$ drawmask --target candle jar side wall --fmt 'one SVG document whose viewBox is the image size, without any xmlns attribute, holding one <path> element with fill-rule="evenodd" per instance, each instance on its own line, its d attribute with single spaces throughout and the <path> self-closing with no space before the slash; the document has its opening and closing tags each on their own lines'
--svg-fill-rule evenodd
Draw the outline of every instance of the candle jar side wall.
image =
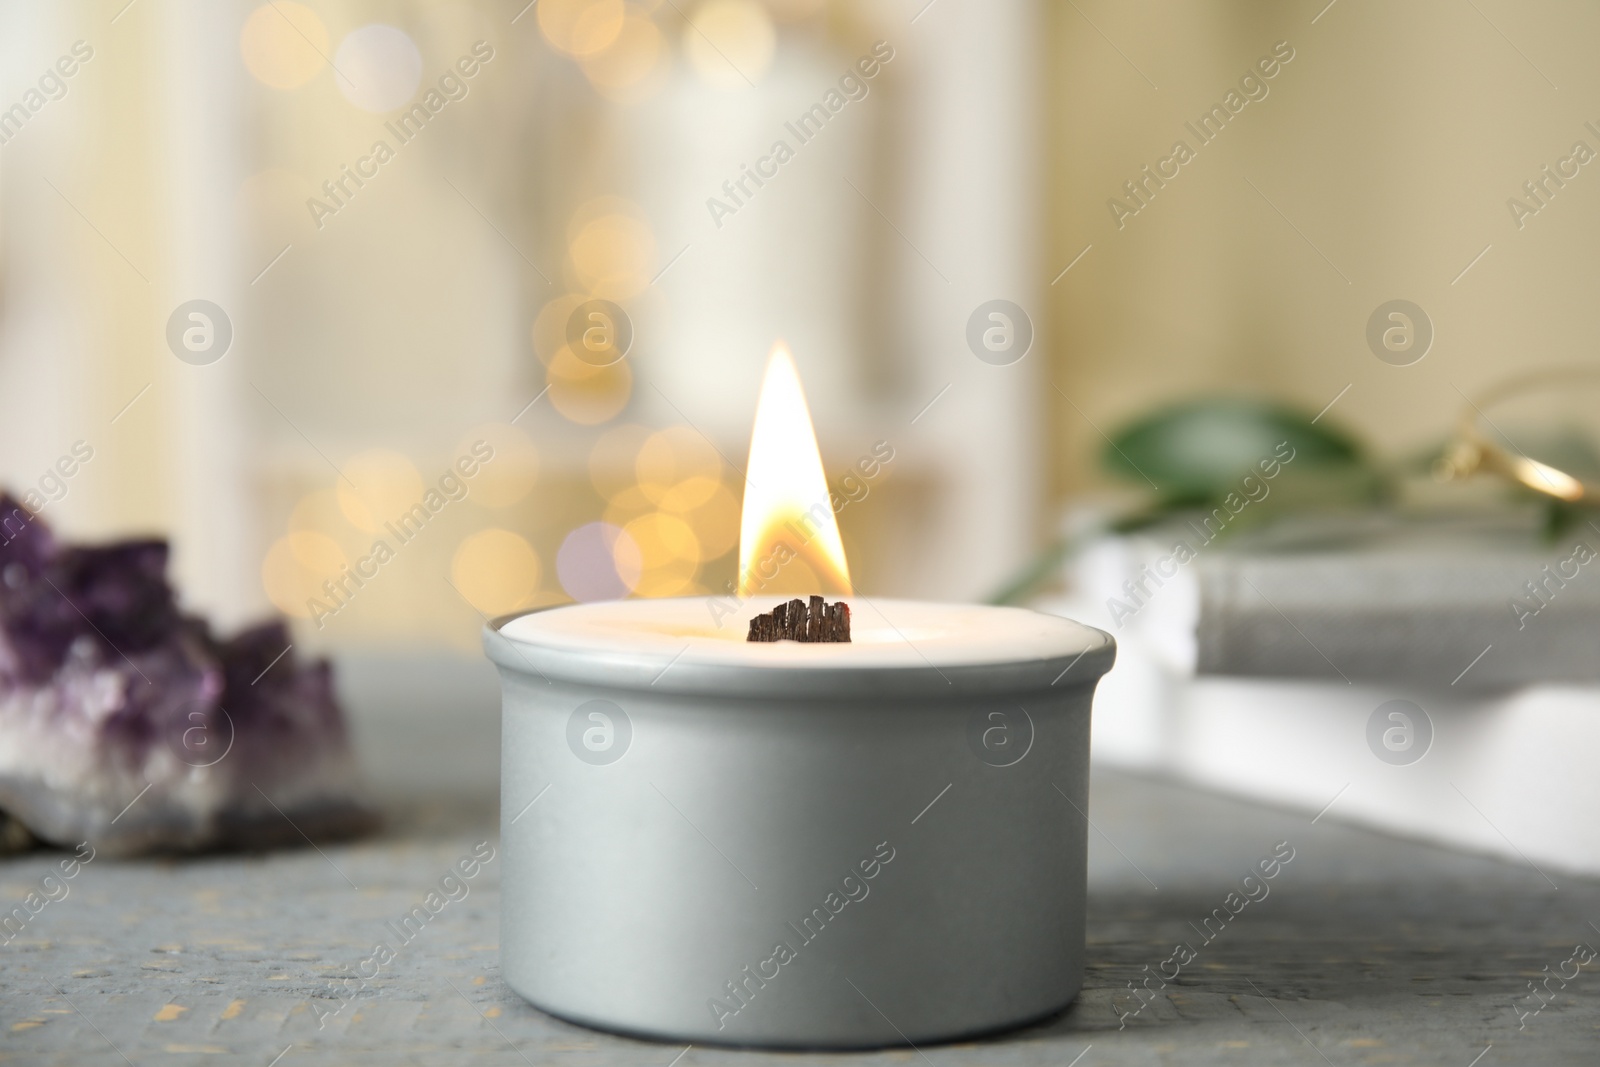
<svg viewBox="0 0 1600 1067">
<path fill-rule="evenodd" d="M 502 961 L 507 983 L 553 1015 L 600 1028 L 677 1041 L 802 1048 L 857 1048 L 951 1039 L 1013 1026 L 1059 1011 L 1075 997 L 1083 976 L 1089 722 L 1095 678 L 1056 688 L 947 696 L 832 698 L 769 694 L 686 693 L 549 681 L 500 655 L 504 691 L 502 803 L 503 898 Z M 879 679 L 866 692 L 893 690 Z"/>
</svg>

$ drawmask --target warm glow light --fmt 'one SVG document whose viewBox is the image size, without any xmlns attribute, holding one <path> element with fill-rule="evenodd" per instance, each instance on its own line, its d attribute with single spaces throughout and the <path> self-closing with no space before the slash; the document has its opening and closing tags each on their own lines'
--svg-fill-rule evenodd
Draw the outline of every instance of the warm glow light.
<svg viewBox="0 0 1600 1067">
<path fill-rule="evenodd" d="M 1562 471 L 1533 459 L 1523 456 L 1512 461 L 1519 479 L 1526 485 L 1564 500 L 1574 502 L 1582 498 L 1585 490 L 1581 482 Z"/>
<path fill-rule="evenodd" d="M 582 57 L 598 52 L 612 44 L 622 30 L 625 18 L 625 6 L 622 0 L 542 0 L 537 9 L 537 20 L 547 40 L 555 47 L 572 55 Z"/>
<path fill-rule="evenodd" d="M 274 0 L 256 8 L 246 20 L 241 30 L 240 45 L 242 58 L 246 67 L 257 80 L 270 87 L 283 90 L 298 88 L 313 79 L 327 62 L 328 38 L 327 31 L 315 12 L 301 4 L 285 0 Z"/>
<path fill-rule="evenodd" d="M 537 591 L 541 568 L 537 553 L 526 540 L 514 532 L 497 528 L 490 528 L 473 533 L 458 546 L 451 563 L 451 579 L 457 590 L 480 612 L 486 615 L 495 615 L 518 610 L 528 605 Z"/>
<path fill-rule="evenodd" d="M 739 584 L 740 595 L 771 594 L 781 595 L 848 594 L 852 592 L 848 569 L 812 424 L 797 371 L 787 347 L 779 341 L 769 357 L 753 427 L 741 520 Z"/>
<path fill-rule="evenodd" d="M 532 490 L 537 480 L 539 469 L 539 454 L 527 433 L 514 424 L 492 423 L 476 427 L 464 435 L 451 454 L 458 457 L 469 453 L 473 442 L 484 439 L 494 450 L 493 461 L 480 467 L 468 486 L 470 497 L 479 504 L 494 508 L 506 508 L 521 502 Z"/>
<path fill-rule="evenodd" d="M 592 84 L 603 96 L 621 103 L 635 102 L 649 96 L 656 83 L 663 82 L 664 78 L 650 76 L 663 73 L 666 50 L 661 31 L 649 16 L 631 13 L 626 14 L 619 34 L 608 47 L 581 60 L 582 69 Z"/>
<path fill-rule="evenodd" d="M 311 598 L 326 598 L 327 594 L 322 588 L 323 581 L 337 579 L 349 560 L 337 542 L 319 532 L 299 531 L 279 539 L 272 544 L 264 558 L 261 571 L 263 587 L 268 597 L 281 612 L 296 618 L 309 618 Z"/>
<path fill-rule="evenodd" d="M 345 460 L 336 487 L 340 509 L 351 524 L 364 532 L 377 533 L 385 521 L 391 520 L 408 510 L 420 500 L 425 490 L 421 474 L 406 456 L 386 449 L 368 449 Z"/>
<path fill-rule="evenodd" d="M 653 434 L 643 443 L 636 457 L 635 468 L 639 488 L 653 502 L 666 506 L 669 499 L 674 502 L 667 510 L 684 511 L 709 499 L 719 481 L 723 466 L 720 455 L 707 439 L 689 426 L 674 426 Z"/>
<path fill-rule="evenodd" d="M 706 0 L 694 9 L 683 32 L 683 48 L 692 68 L 707 85 L 724 90 L 743 90 L 760 81 L 772 63 L 776 45 L 776 32 L 766 8 L 756 0 Z"/>
<path fill-rule="evenodd" d="M 581 425 L 596 425 L 612 419 L 625 407 L 631 394 L 632 375 L 625 361 L 602 367 L 590 364 L 580 359 L 566 346 L 556 351 L 547 369 L 547 380 L 550 387 L 550 403 L 564 418 Z"/>
<path fill-rule="evenodd" d="M 652 512 L 635 519 L 624 526 L 624 532 L 632 538 L 641 556 L 641 575 L 634 589 L 634 594 L 645 598 L 683 595 L 699 572 L 701 561 L 701 549 L 693 530 L 679 517 L 663 512 Z"/>
<path fill-rule="evenodd" d="M 631 300 L 648 287 L 656 256 L 656 246 L 650 226 L 640 219 L 621 212 L 610 212 L 588 220 L 577 229 L 570 242 L 569 253 L 575 275 L 587 292 L 593 296 L 622 301 Z"/>
<path fill-rule="evenodd" d="M 719 482 L 714 488 L 709 498 L 688 510 L 680 510 L 676 505 L 678 501 L 676 494 L 670 494 L 662 504 L 663 509 L 680 515 L 691 527 L 699 543 L 705 561 L 716 560 L 736 548 L 740 508 L 739 501 L 727 486 Z"/>
</svg>

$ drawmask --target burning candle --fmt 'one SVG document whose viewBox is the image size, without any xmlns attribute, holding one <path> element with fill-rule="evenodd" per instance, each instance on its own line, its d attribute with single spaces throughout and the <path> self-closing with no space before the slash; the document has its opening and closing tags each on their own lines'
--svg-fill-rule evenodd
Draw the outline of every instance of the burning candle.
<svg viewBox="0 0 1600 1067">
<path fill-rule="evenodd" d="M 770 359 L 753 430 L 742 520 L 738 595 L 579 604 L 497 620 L 485 630 L 485 649 L 503 678 L 501 968 L 510 987 L 547 1013 L 598 1028 L 684 1042 L 796 1048 L 857 1048 L 950 1039 L 1012 1026 L 1059 1011 L 1077 994 L 1083 971 L 1089 727 L 1093 688 L 1115 658 L 1111 636 L 1065 619 L 1012 608 L 867 598 L 854 593 L 798 375 L 781 345 Z M 817 595 L 838 598 L 805 640 L 751 640 L 750 620 L 787 606 L 794 593 L 808 624 Z M 849 641 L 839 640 L 839 603 L 847 604 Z"/>
</svg>

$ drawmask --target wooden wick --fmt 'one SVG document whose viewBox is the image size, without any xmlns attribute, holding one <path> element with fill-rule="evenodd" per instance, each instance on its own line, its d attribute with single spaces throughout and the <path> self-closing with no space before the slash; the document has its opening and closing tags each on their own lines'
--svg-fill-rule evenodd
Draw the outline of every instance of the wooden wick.
<svg viewBox="0 0 1600 1067">
<path fill-rule="evenodd" d="M 805 643 L 850 643 L 850 607 L 843 601 L 828 605 L 822 596 L 810 596 L 808 604 L 798 598 L 779 604 L 770 612 L 750 619 L 747 642 L 771 642 L 790 640 Z"/>
</svg>

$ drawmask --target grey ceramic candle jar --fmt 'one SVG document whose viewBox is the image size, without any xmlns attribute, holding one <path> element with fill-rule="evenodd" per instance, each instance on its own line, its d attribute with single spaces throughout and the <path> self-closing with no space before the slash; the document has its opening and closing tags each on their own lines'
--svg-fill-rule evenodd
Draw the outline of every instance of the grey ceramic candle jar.
<svg viewBox="0 0 1600 1067">
<path fill-rule="evenodd" d="M 1091 695 L 1115 656 L 1111 636 L 1066 620 L 1017 609 L 857 599 L 852 645 L 752 645 L 718 634 L 702 598 L 579 605 L 494 621 L 485 631 L 485 648 L 503 678 L 501 968 L 510 987 L 551 1015 L 598 1028 L 673 1041 L 795 1048 L 852 1048 L 941 1041 L 1013 1026 L 1058 1012 L 1076 996 L 1083 974 L 1088 767 Z M 771 608 L 753 599 L 744 615 Z"/>
</svg>

